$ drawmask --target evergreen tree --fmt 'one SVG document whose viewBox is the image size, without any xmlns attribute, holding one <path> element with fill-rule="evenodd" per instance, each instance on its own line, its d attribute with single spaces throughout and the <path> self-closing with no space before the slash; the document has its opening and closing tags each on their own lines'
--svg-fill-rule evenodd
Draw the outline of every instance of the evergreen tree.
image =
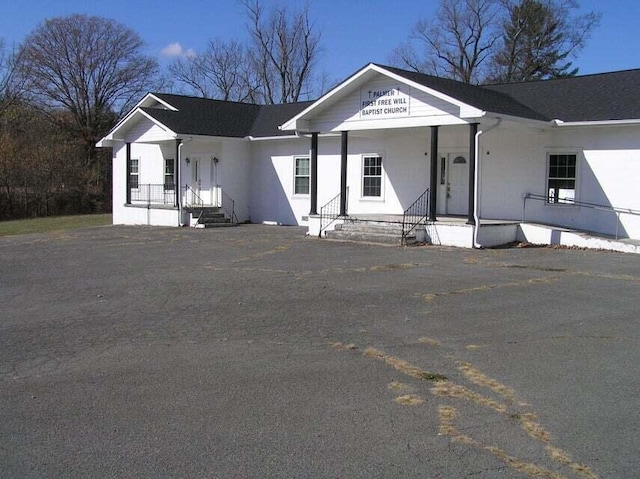
<svg viewBox="0 0 640 479">
<path fill-rule="evenodd" d="M 517 3 L 506 3 L 508 15 L 504 23 L 502 46 L 493 59 L 493 70 L 489 80 L 493 82 L 516 82 L 572 76 L 578 72 L 569 59 L 575 51 L 581 48 L 587 35 L 597 23 L 599 16 L 591 14 L 571 18 L 568 10 L 575 7 L 574 3 L 549 0 L 521 0 Z"/>
</svg>

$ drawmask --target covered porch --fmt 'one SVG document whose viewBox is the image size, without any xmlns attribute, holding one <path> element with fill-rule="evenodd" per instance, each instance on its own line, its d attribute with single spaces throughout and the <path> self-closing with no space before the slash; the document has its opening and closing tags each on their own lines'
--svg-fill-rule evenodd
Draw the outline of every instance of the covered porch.
<svg viewBox="0 0 640 479">
<path fill-rule="evenodd" d="M 318 154 L 324 140 L 321 133 L 310 133 L 309 234 L 322 237 L 337 225 L 346 222 L 380 221 L 402 224 L 404 232 L 441 221 L 472 226 L 476 224 L 476 149 L 479 122 L 468 124 L 358 131 L 344 131 L 340 133 L 340 153 L 338 174 L 332 178 L 319 171 L 323 168 L 323 157 Z M 320 192 L 339 185 L 338 193 L 328 201 L 319 203 Z"/>
</svg>

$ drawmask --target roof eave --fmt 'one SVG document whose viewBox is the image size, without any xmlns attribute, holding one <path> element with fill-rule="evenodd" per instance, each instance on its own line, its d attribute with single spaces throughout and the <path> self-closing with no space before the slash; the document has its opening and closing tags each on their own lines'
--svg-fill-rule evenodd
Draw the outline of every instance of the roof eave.
<svg viewBox="0 0 640 479">
<path fill-rule="evenodd" d="M 116 137 L 118 131 L 122 129 L 128 121 L 130 121 L 136 114 L 140 114 L 159 127 L 167 132 L 168 136 L 172 138 L 176 138 L 179 136 L 173 130 L 148 114 L 140 108 L 138 108 L 128 114 L 124 120 L 120 122 L 103 138 L 96 144 L 98 147 L 111 146 L 111 145 L 107 143 L 112 143 L 118 141 L 124 141 L 124 139 Z"/>
<path fill-rule="evenodd" d="M 608 120 L 579 121 L 563 121 L 559 119 L 555 119 L 551 121 L 552 126 L 557 127 L 563 128 L 570 127 L 582 127 L 605 126 L 615 126 L 636 125 L 640 125 L 640 118 L 636 119 Z"/>
<path fill-rule="evenodd" d="M 111 145 L 103 145 L 103 140 L 107 140 L 113 139 L 113 134 L 138 111 L 140 107 L 144 105 L 150 98 L 162 104 L 168 109 L 173 111 L 177 111 L 177 109 L 165 101 L 161 99 L 152 93 L 147 93 L 122 119 L 117 122 L 115 126 L 111 129 L 107 135 L 97 143 L 98 147 L 109 146 Z"/>
</svg>

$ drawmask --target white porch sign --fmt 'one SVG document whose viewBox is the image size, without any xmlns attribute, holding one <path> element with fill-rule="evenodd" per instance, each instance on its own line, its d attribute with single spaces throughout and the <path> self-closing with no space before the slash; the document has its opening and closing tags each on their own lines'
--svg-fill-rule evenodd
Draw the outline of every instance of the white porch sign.
<svg viewBox="0 0 640 479">
<path fill-rule="evenodd" d="M 403 90 L 410 88 L 406 86 L 395 85 L 387 87 L 363 88 L 360 91 L 360 119 L 384 119 L 391 118 L 406 117 L 410 115 L 410 95 Z"/>
</svg>

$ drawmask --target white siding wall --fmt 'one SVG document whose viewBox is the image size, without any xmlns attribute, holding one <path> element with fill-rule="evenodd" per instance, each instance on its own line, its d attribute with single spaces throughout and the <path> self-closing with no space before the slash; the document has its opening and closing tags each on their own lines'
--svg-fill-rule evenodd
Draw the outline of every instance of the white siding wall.
<svg viewBox="0 0 640 479">
<path fill-rule="evenodd" d="M 356 214 L 400 214 L 429 186 L 429 159 L 424 155 L 429 133 L 427 129 L 420 129 L 411 134 L 380 136 L 373 138 L 350 138 L 349 147 L 348 177 L 347 182 L 349 189 L 349 213 Z M 362 156 L 370 154 L 377 154 L 382 156 L 383 173 L 382 182 L 382 198 L 371 198 L 363 197 L 362 185 L 363 165 Z M 339 172 L 335 172 L 336 178 L 339 180 Z"/>
<path fill-rule="evenodd" d="M 162 148 L 156 144 L 143 144 L 135 143 L 131 145 L 131 159 L 139 159 L 139 184 L 164 184 L 164 165 Z"/>
<path fill-rule="evenodd" d="M 640 210 L 640 200 L 637 194 L 637 188 L 640 183 L 640 127 L 610 127 L 563 129 L 554 129 L 543 132 L 532 128 L 516 127 L 512 125 L 494 130 L 481 137 L 481 166 L 482 189 L 481 216 L 485 218 L 509 219 L 518 220 L 522 218 L 523 197 L 527 192 L 544 195 L 546 190 L 547 168 L 547 157 L 549 153 L 577 153 L 577 175 L 576 200 L 610 206 Z M 617 227 L 621 236 L 640 238 L 640 217 L 631 215 L 620 215 L 620 220 L 612 213 L 568 205 L 549 205 L 539 201 L 526 200 L 526 220 L 615 235 Z"/>
<path fill-rule="evenodd" d="M 222 145 L 218 166 L 219 170 L 218 182 L 226 193 L 235 201 L 235 211 L 239 221 L 243 222 L 250 219 L 250 194 L 249 190 L 250 186 L 250 159 L 251 147 L 248 141 L 225 141 Z"/>
<path fill-rule="evenodd" d="M 429 185 L 429 161 L 425 154 L 425 147 L 429 140 L 428 128 L 402 134 L 381 132 L 374 137 L 367 138 L 350 135 L 348 142 L 347 184 L 349 188 L 348 210 L 352 214 L 401 214 Z M 284 224 L 307 224 L 301 217 L 309 215 L 310 199 L 308 195 L 294 195 L 294 157 L 309 155 L 310 138 L 253 143 L 253 154 L 251 170 L 251 218 L 253 222 L 272 221 Z M 320 137 L 318 143 L 318 210 L 340 192 L 340 137 Z M 369 154 L 380 154 L 383 159 L 383 196 L 379 198 L 362 198 L 362 156 Z"/>
<path fill-rule="evenodd" d="M 250 199 L 251 221 L 257 223 L 266 221 L 289 225 L 301 224 L 303 216 L 309 215 L 309 196 L 293 196 L 294 166 L 292 157 L 309 155 L 310 147 L 310 139 L 306 138 L 290 140 L 258 141 L 252 143 L 251 148 L 252 157 L 249 170 L 250 178 Z M 321 152 L 327 150 L 322 138 L 319 142 L 319 148 Z M 331 189 L 329 188 L 322 195 L 324 199 Z"/>
<path fill-rule="evenodd" d="M 113 175 L 112 196 L 112 202 L 113 224 L 128 224 L 126 216 L 125 204 L 126 200 L 126 148 L 125 144 L 120 142 L 113 145 L 113 151 L 112 174 Z"/>
<path fill-rule="evenodd" d="M 371 129 L 392 128 L 430 124 L 436 125 L 463 124 L 464 122 L 459 119 L 460 107 L 444 100 L 383 76 L 379 75 L 376 79 L 366 83 L 362 88 L 357 88 L 339 101 L 318 114 L 311 122 L 311 131 L 365 130 Z M 362 115 L 363 101 L 367 101 L 369 92 L 389 90 L 400 86 L 403 96 L 408 94 L 407 105 L 408 110 L 406 115 Z M 392 101 L 400 96 L 398 94 L 388 97 L 391 101 L 390 108 L 406 106 L 404 104 L 396 105 Z M 386 106 L 380 106 L 383 110 Z"/>
<path fill-rule="evenodd" d="M 157 125 L 147 118 L 141 116 L 140 120 L 133 125 L 125 135 L 125 142 L 151 142 L 165 140 L 170 138 L 167 131 Z"/>
<path fill-rule="evenodd" d="M 522 215 L 522 199 L 527 192 L 543 194 L 545 187 L 546 158 L 544 145 L 549 144 L 548 135 L 539 130 L 527 129 L 511 124 L 503 125 L 480 136 L 479 146 L 480 164 L 479 170 L 481 181 L 481 201 L 479 206 L 481 218 L 490 219 L 502 219 L 519 220 Z"/>
</svg>

